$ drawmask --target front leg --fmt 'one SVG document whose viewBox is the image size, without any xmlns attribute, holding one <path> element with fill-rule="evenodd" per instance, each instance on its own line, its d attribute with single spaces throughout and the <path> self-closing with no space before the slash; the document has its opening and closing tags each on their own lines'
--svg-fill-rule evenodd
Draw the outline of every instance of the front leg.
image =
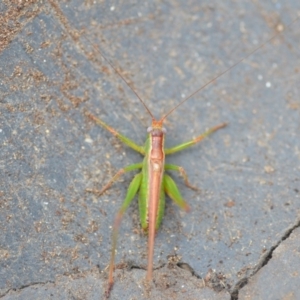
<svg viewBox="0 0 300 300">
<path fill-rule="evenodd" d="M 197 143 L 201 141 L 208 136 L 218 130 L 227 126 L 227 123 L 223 123 L 211 128 L 202 134 L 192 140 L 178 145 L 168 149 L 165 149 L 165 153 L 166 155 L 175 153 L 183 150 L 192 146 Z"/>
<path fill-rule="evenodd" d="M 111 134 L 115 136 L 125 144 L 134 150 L 142 154 L 143 155 L 145 155 L 145 150 L 143 146 L 140 146 L 135 143 L 135 142 L 123 135 L 118 132 L 113 128 L 108 125 L 100 119 L 88 112 L 86 112 L 86 115 L 95 122 L 111 133 Z"/>
</svg>

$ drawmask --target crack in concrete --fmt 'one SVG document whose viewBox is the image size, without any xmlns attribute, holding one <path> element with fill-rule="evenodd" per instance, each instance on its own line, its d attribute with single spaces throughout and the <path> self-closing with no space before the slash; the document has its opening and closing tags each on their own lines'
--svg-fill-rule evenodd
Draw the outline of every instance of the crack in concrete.
<svg viewBox="0 0 300 300">
<path fill-rule="evenodd" d="M 0 299 L 1 299 L 11 292 L 17 292 L 22 290 L 28 288 L 35 286 L 39 286 L 39 285 L 43 287 L 44 285 L 51 284 L 57 284 L 57 280 L 47 280 L 49 281 L 41 282 L 34 282 L 22 285 L 20 287 L 16 288 L 11 288 L 6 291 L 2 294 L 0 295 Z M 86 274 L 90 273 L 92 274 L 96 272 L 94 271 L 98 271 L 99 275 L 101 273 L 100 266 L 96 264 L 95 268 L 92 268 L 83 272 L 78 271 L 74 272 L 60 274 L 56 276 L 56 279 L 61 276 L 61 277 L 65 277 L 76 276 L 76 275 L 85 273 Z"/>
<path fill-rule="evenodd" d="M 36 282 L 30 283 L 23 285 L 22 285 L 16 289 L 17 288 L 13 288 L 9 289 L 4 293 L 0 296 L 0 299 L 4 297 L 12 291 L 13 292 L 19 291 L 25 289 L 29 287 L 40 285 L 44 285 L 50 283 L 54 284 L 56 282 L 54 281 L 48 281 L 44 282 Z"/>
<path fill-rule="evenodd" d="M 281 239 L 273 246 L 270 249 L 264 256 L 261 261 L 251 274 L 243 278 L 237 282 L 230 293 L 230 286 L 226 284 L 224 278 L 221 273 L 217 273 L 213 270 L 209 270 L 204 279 L 198 274 L 195 271 L 192 266 L 182 261 L 175 263 L 169 262 L 169 264 L 174 265 L 182 269 L 186 270 L 190 272 L 192 276 L 204 281 L 205 286 L 212 288 L 214 291 L 219 292 L 225 289 L 231 296 L 231 300 L 239 300 L 239 292 L 242 288 L 248 284 L 249 280 L 253 277 L 265 266 L 266 266 L 273 256 L 273 252 L 280 246 L 282 242 L 289 238 L 292 233 L 300 226 L 300 221 L 299 219 L 295 225 L 294 225 L 284 233 Z M 132 261 L 128 261 L 125 265 L 119 266 L 119 268 L 125 268 L 129 271 L 133 269 L 137 269 L 146 270 L 146 267 L 137 265 Z M 22 290 L 29 287 L 48 284 L 55 284 L 55 281 L 49 281 L 43 282 L 35 282 L 27 284 L 21 286 L 16 290 Z M 12 291 L 15 293 L 16 289 L 10 289 L 3 293 L 0 297 L 0 299 L 4 297 Z M 154 269 L 160 269 L 166 266 L 166 264 L 162 264 Z M 98 265 L 97 268 L 100 272 L 100 268 Z"/>
<path fill-rule="evenodd" d="M 297 223 L 290 228 L 286 232 L 278 242 L 278 243 L 271 247 L 262 260 L 250 275 L 244 278 L 237 282 L 234 288 L 231 293 L 231 300 L 238 300 L 239 298 L 239 291 L 245 286 L 246 286 L 249 281 L 249 279 L 256 275 L 263 267 L 267 265 L 270 260 L 272 259 L 273 253 L 281 244 L 284 241 L 290 237 L 290 236 L 296 228 L 300 227 L 300 220 L 298 220 Z"/>
</svg>

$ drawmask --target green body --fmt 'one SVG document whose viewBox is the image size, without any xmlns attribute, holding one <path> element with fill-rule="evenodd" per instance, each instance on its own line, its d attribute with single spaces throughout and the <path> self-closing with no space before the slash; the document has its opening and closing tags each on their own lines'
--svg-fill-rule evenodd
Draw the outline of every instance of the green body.
<svg viewBox="0 0 300 300">
<path fill-rule="evenodd" d="M 141 224 L 144 231 L 148 231 L 148 212 L 149 202 L 148 204 L 149 199 L 148 194 L 149 196 L 149 172 L 148 167 L 149 155 L 151 147 L 151 137 L 149 133 L 144 146 L 145 154 L 142 165 L 142 169 L 141 173 L 142 175 L 139 190 L 139 198 L 138 196 L 140 220 Z M 164 189 L 161 188 L 159 200 L 158 204 L 158 208 L 155 228 L 158 229 L 161 223 L 164 214 L 165 200 L 165 194 Z"/>
</svg>

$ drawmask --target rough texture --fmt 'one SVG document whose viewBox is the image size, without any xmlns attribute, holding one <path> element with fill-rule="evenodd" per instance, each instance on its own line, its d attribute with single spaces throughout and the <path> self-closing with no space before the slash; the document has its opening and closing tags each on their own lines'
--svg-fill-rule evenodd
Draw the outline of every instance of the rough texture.
<svg viewBox="0 0 300 300">
<path fill-rule="evenodd" d="M 256 275 L 251 278 L 246 286 L 240 290 L 239 299 L 248 300 L 253 299 L 257 300 L 264 299 L 286 299 L 290 300 L 295 299 L 300 299 L 299 283 L 300 277 L 299 271 L 300 259 L 300 248 L 299 244 L 300 236 L 300 228 L 297 228 L 289 237 L 278 246 L 272 254 L 272 257 L 269 261 Z"/>
<path fill-rule="evenodd" d="M 150 119 L 141 103 L 99 54 L 98 47 L 140 95 L 156 117 L 160 117 L 182 100 L 291 22 L 300 10 L 300 1 L 273 2 L 222 1 L 153 1 L 149 2 L 121 1 L 113 5 L 102 1 L 73 1 L 1 1 L 0 52 L 0 169 L 2 179 L 0 183 L 0 296 L 5 297 L 33 298 L 26 295 L 38 289 L 37 299 L 45 299 L 49 288 L 58 299 L 82 298 L 83 290 L 89 299 L 102 295 L 106 280 L 113 219 L 124 198 L 132 174 L 128 174 L 101 197 L 85 192 L 89 188 L 101 188 L 120 167 L 140 161 L 142 158 L 85 117 L 85 111 L 90 111 L 138 143 L 143 144 Z M 154 264 L 157 274 L 150 293 L 159 299 L 172 299 L 169 293 L 182 292 L 179 299 L 190 299 L 208 293 L 207 299 L 238 298 L 240 286 L 246 294 L 248 278 L 256 278 L 273 259 L 272 252 L 299 224 L 300 209 L 299 68 L 299 21 L 270 43 L 182 105 L 167 120 L 167 147 L 193 138 L 206 129 L 222 122 L 229 122 L 228 126 L 193 148 L 169 157 L 167 161 L 184 167 L 192 184 L 197 185 L 202 191 L 195 192 L 185 187 L 180 177 L 173 175 L 192 209 L 190 214 L 182 213 L 172 202 L 167 202 L 166 215 L 156 239 Z M 146 292 L 140 284 L 145 275 L 147 250 L 146 239 L 140 232 L 137 203 L 130 207 L 123 220 L 118 243 L 116 261 L 118 268 L 112 298 L 118 299 L 126 287 L 129 300 Z M 180 267 L 185 266 L 190 272 L 174 272 L 172 268 L 162 269 L 171 257 L 176 257 Z M 291 277 L 285 287 L 286 294 L 295 292 L 295 284 Z M 275 274 L 268 273 L 268 280 L 277 286 Z M 292 251 L 287 243 L 286 253 Z M 291 256 L 291 267 L 296 264 Z"/>
</svg>

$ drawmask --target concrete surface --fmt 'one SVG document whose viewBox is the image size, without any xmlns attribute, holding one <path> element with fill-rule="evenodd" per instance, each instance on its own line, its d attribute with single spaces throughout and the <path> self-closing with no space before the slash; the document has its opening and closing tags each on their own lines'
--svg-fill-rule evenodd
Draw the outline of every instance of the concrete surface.
<svg viewBox="0 0 300 300">
<path fill-rule="evenodd" d="M 291 235 L 274 250 L 271 258 L 265 266 L 258 271 L 240 291 L 239 295 L 239 299 L 282 299 L 300 299 L 299 282 L 300 276 L 299 272 L 300 254 L 299 239 L 300 241 L 300 229 L 296 228 Z M 265 288 L 270 287 L 272 288 Z"/>
<path fill-rule="evenodd" d="M 275 2 L 221 1 L 163 1 L 132 2 L 75 1 L 31 1 L 17 2 L 3 1 L 1 5 L 0 82 L 0 142 L 1 197 L 0 232 L 0 298 L 8 299 L 102 299 L 107 277 L 107 267 L 110 255 L 111 226 L 133 174 L 128 174 L 101 197 L 85 192 L 89 188 L 101 188 L 120 167 L 142 160 L 140 156 L 129 149 L 83 115 L 87 109 L 138 143 L 143 144 L 150 118 L 135 96 L 101 57 L 94 47 L 99 47 L 145 101 L 155 116 L 160 117 L 187 96 L 291 22 L 300 12 L 300 1 Z M 145 274 L 147 251 L 146 239 L 140 231 L 136 201 L 129 209 L 123 221 L 117 248 L 115 283 L 111 299 L 208 299 L 265 299 L 264 295 L 278 295 L 278 299 L 298 294 L 295 271 L 300 268 L 297 239 L 300 216 L 299 61 L 299 20 L 262 49 L 189 100 L 167 119 L 167 146 L 178 144 L 221 122 L 229 122 L 229 126 L 195 147 L 169 157 L 168 162 L 184 166 L 192 183 L 200 188 L 200 193 L 187 189 L 177 174 L 173 176 L 192 209 L 190 214 L 183 213 L 168 200 L 163 224 L 156 237 L 155 256 L 155 279 L 148 291 L 143 284 Z M 285 276 L 285 282 L 273 271 L 279 268 Z"/>
</svg>

